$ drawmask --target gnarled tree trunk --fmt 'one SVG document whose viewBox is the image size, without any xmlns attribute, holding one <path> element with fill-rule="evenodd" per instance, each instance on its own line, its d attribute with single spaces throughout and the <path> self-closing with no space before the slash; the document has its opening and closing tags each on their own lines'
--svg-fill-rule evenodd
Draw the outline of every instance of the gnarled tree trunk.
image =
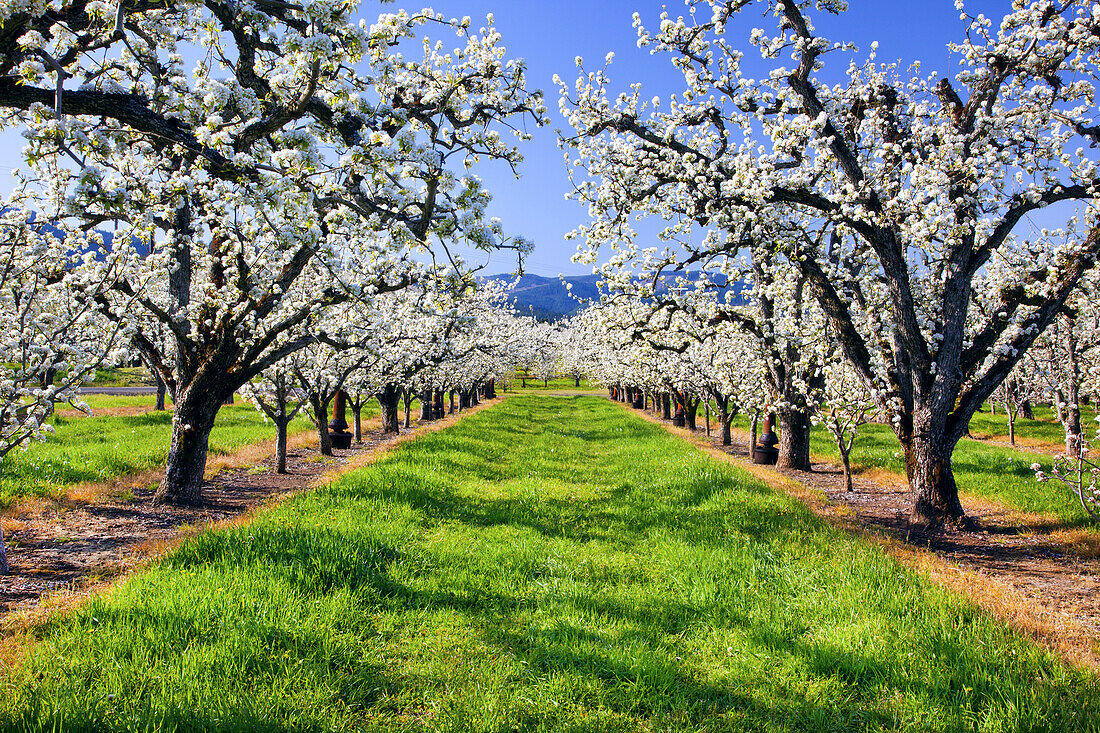
<svg viewBox="0 0 1100 733">
<path fill-rule="evenodd" d="M 154 498 L 154 504 L 196 505 L 200 503 L 210 435 L 218 412 L 226 398 L 225 390 L 196 380 L 178 395 L 173 416 L 171 441 L 167 457 L 165 474 Z"/>
<path fill-rule="evenodd" d="M 750 438 L 749 449 L 748 451 L 750 459 L 755 460 L 755 452 L 757 447 L 757 443 L 759 435 L 759 422 L 760 416 L 758 412 L 752 415 L 750 429 Z"/>
<path fill-rule="evenodd" d="M 328 400 L 322 401 L 316 394 L 311 394 L 309 399 L 319 440 L 319 449 L 321 454 L 327 456 L 334 456 L 333 451 L 331 435 L 329 428 L 329 420 L 328 416 L 329 404 Z"/>
<path fill-rule="evenodd" d="M 411 391 L 405 390 L 402 395 L 403 417 L 403 427 L 407 429 L 411 428 L 411 404 L 413 397 Z"/>
<path fill-rule="evenodd" d="M 778 467 L 783 468 L 809 472 L 811 468 L 809 453 L 811 420 L 804 411 L 789 407 L 782 407 L 776 410 L 780 429 Z"/>
<path fill-rule="evenodd" d="M 914 523 L 926 526 L 938 526 L 946 522 L 958 521 L 965 515 L 959 501 L 957 486 L 954 480 L 951 457 L 956 443 L 943 434 L 917 433 L 903 446 L 907 473 L 913 505 L 911 519 Z"/>
<path fill-rule="evenodd" d="M 694 431 L 697 429 L 697 414 L 699 403 L 699 399 L 688 399 L 685 411 L 686 426 L 689 430 Z"/>
<path fill-rule="evenodd" d="M 720 425 L 721 445 L 728 446 L 732 444 L 731 426 L 732 418 L 729 409 L 729 398 L 715 400 L 718 408 L 718 417 Z"/>
<path fill-rule="evenodd" d="M 381 407 L 383 433 L 400 433 L 398 410 L 400 398 L 400 391 L 396 386 L 391 384 L 386 386 L 375 395 Z"/>
<path fill-rule="evenodd" d="M 352 411 L 353 417 L 353 435 L 354 441 L 358 444 L 362 444 L 362 409 L 365 401 L 361 395 L 357 395 L 353 400 L 349 400 L 349 405 Z"/>
<path fill-rule="evenodd" d="M 156 400 L 154 410 L 157 411 L 164 411 L 166 408 L 166 398 L 167 386 L 163 379 L 157 371 L 153 369 L 153 373 L 156 385 Z"/>
</svg>

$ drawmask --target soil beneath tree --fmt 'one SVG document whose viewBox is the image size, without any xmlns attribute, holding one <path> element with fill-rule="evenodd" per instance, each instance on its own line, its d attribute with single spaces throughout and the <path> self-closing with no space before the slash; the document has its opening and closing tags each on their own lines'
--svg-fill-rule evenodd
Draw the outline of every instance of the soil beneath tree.
<svg viewBox="0 0 1100 733">
<path fill-rule="evenodd" d="M 134 499 L 102 501 L 66 509 L 52 509 L 17 516 L 5 523 L 14 528 L 4 533 L 12 572 L 0 578 L 0 622 L 14 611 L 37 608 L 44 595 L 59 591 L 80 593 L 133 569 L 173 544 L 208 527 L 237 518 L 257 507 L 319 483 L 322 479 L 396 439 L 377 430 L 364 432 L 363 444 L 354 444 L 350 450 L 336 450 L 333 458 L 321 456 L 316 448 L 292 447 L 288 452 L 288 475 L 275 474 L 273 455 L 257 464 L 223 470 L 204 485 L 202 505 L 191 507 L 153 506 L 153 489 L 136 485 L 128 488 Z"/>
<path fill-rule="evenodd" d="M 994 502 L 963 498 L 963 504 L 974 524 L 972 528 L 935 531 L 918 530 L 907 521 L 912 506 L 903 479 L 885 476 L 880 482 L 858 474 L 853 477 L 853 492 L 847 492 L 842 467 L 829 463 L 814 463 L 810 472 L 753 467 L 784 476 L 824 497 L 822 502 L 809 501 L 813 509 L 837 524 L 920 551 L 926 551 L 962 572 L 950 585 L 1076 662 L 1100 667 L 1100 565 L 1096 550 L 1100 536 L 1088 530 L 1067 530 L 1048 518 L 1014 512 Z M 721 446 L 717 431 L 708 439 L 702 426 L 694 434 L 716 449 L 748 461 L 748 434 L 734 430 L 732 446 Z M 670 426 L 671 422 L 646 413 L 646 418 Z"/>
</svg>

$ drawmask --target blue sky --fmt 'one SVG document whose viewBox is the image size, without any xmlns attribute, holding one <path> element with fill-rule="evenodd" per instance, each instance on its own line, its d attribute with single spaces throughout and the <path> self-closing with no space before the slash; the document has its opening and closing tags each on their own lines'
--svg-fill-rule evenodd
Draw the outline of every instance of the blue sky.
<svg viewBox="0 0 1100 733">
<path fill-rule="evenodd" d="M 624 86 L 640 79 L 650 91 L 642 97 L 681 90 L 683 80 L 664 56 L 655 56 L 637 48 L 632 13 L 639 12 L 647 28 L 655 28 L 665 4 L 644 0 L 475 0 L 449 0 L 432 5 L 437 11 L 456 16 L 482 17 L 491 11 L 510 55 L 527 60 L 531 85 L 547 92 L 553 126 L 542 130 L 527 148 L 519 182 L 506 172 L 483 168 L 480 173 L 494 196 L 493 212 L 503 220 L 507 229 L 534 239 L 537 247 L 524 268 L 537 275 L 584 274 L 591 270 L 568 261 L 576 248 L 564 235 L 587 220 L 584 205 L 563 200 L 570 183 L 554 131 L 567 125 L 557 112 L 557 91 L 552 82 L 555 72 L 570 84 L 576 78 L 575 57 L 581 55 L 589 68 L 599 67 L 610 50 L 616 54 L 610 73 L 614 84 Z M 947 42 L 962 38 L 964 27 L 952 0 L 849 0 L 849 11 L 836 17 L 813 16 L 817 29 L 833 39 L 854 41 L 865 54 L 872 41 L 879 41 L 878 60 L 920 61 L 925 73 L 948 71 Z M 968 12 L 981 12 L 998 19 L 1011 8 L 1011 2 L 977 2 L 967 1 Z M 748 64 L 759 57 L 746 41 L 753 26 L 772 28 L 756 11 L 743 22 Z M 667 7 L 671 16 L 683 15 L 683 2 L 668 2 Z M 846 64 L 838 57 L 827 63 L 841 72 Z"/>
<path fill-rule="evenodd" d="M 551 80 L 556 72 L 569 82 L 576 77 L 574 58 L 580 54 L 592 68 L 599 65 L 610 50 L 617 54 L 610 73 L 615 84 L 624 86 L 640 79 L 650 95 L 679 91 L 678 75 L 664 56 L 653 57 L 636 47 L 631 15 L 637 10 L 648 27 L 656 27 L 664 4 L 650 0 L 445 0 L 414 5 L 400 0 L 384 9 L 406 8 L 412 10 L 431 4 L 435 10 L 456 17 L 471 16 L 475 23 L 491 11 L 510 56 L 524 58 L 528 64 L 530 86 L 545 91 L 553 125 L 536 132 L 535 139 L 525 147 L 525 158 L 519 181 L 504 167 L 482 167 L 478 171 L 495 197 L 490 212 L 502 219 L 508 232 L 533 239 L 537 247 L 526 263 L 526 271 L 545 276 L 589 273 L 589 269 L 569 262 L 575 246 L 564 236 L 586 220 L 585 206 L 564 199 L 569 183 L 555 130 L 566 125 L 557 113 L 557 91 Z M 922 61 L 923 72 L 949 73 L 946 43 L 961 38 L 964 29 L 952 0 L 849 0 L 849 10 L 836 18 L 813 15 L 818 29 L 831 39 L 855 42 L 865 54 L 872 41 L 879 41 L 878 60 Z M 11 189 L 10 169 L 20 164 L 21 138 L 11 131 L 0 134 L 0 193 Z M 969 0 L 967 10 L 972 13 L 982 12 L 997 19 L 1010 8 L 1010 0 Z M 747 51 L 749 28 L 770 26 L 754 9 L 743 25 Z M 489 271 L 509 271 L 515 263 L 503 259 L 490 265 Z M 378 4 L 369 2 L 362 4 L 364 18 L 377 13 Z M 682 14 L 684 5 L 677 1 L 667 3 L 671 16 Z M 828 64 L 840 71 L 845 65 L 838 56 Z"/>
</svg>

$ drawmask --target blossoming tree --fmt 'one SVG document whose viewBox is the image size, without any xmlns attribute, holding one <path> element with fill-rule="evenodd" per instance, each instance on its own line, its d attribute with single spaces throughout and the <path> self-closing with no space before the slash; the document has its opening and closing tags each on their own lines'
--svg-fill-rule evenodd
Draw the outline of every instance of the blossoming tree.
<svg viewBox="0 0 1100 733">
<path fill-rule="evenodd" d="M 116 345 L 122 324 L 103 329 L 94 300 L 98 289 L 109 287 L 118 275 L 118 271 L 83 254 L 88 235 L 76 232 L 47 232 L 32 223 L 29 211 L 16 205 L 0 213 L 0 354 L 0 477 L 6 455 L 53 430 L 47 422 L 57 403 L 78 400 L 78 389 Z M 0 575 L 10 570 L 3 535 L 0 527 Z M 96 284 L 89 290 L 88 280 Z"/>
<path fill-rule="evenodd" d="M 541 97 L 526 91 L 524 65 L 507 59 L 492 23 L 481 29 L 430 12 L 382 14 L 374 25 L 354 22 L 355 5 L 324 0 L 237 5 L 220 1 L 106 4 L 77 0 L 60 8 L 11 2 L 0 6 L 0 107 L 14 111 L 29 141 L 28 176 L 41 193 L 37 207 L 52 219 L 118 227 L 112 245 L 97 256 L 123 270 L 123 278 L 100 299 L 103 315 L 115 315 L 122 299 L 134 300 L 142 316 L 158 320 L 173 336 L 168 352 L 138 334 L 132 345 L 163 379 L 177 401 L 172 439 L 158 501 L 199 502 L 209 434 L 218 409 L 238 388 L 287 355 L 313 342 L 308 334 L 286 339 L 320 308 L 366 294 L 401 289 L 415 280 L 415 262 L 449 258 L 453 242 L 487 249 L 526 246 L 505 240 L 497 225 L 483 217 L 488 197 L 476 177 L 459 172 L 489 158 L 515 166 L 521 154 L 502 132 L 525 140 L 524 119 L 537 127 L 543 120 Z M 459 42 L 457 54 L 444 51 L 443 39 Z M 348 250 L 356 252 L 355 268 L 347 268 Z M 420 32 L 435 39 L 416 43 Z"/>
<path fill-rule="evenodd" d="M 1083 437 L 1081 402 L 1084 395 L 1089 394 L 1095 398 L 1100 392 L 1100 271 L 1093 270 L 1083 279 L 1080 287 L 1070 298 L 1067 305 L 1029 351 L 1027 360 L 1022 366 L 1029 371 L 1028 380 L 1041 382 L 1065 434 L 1066 455 L 1073 457 Z"/>
<path fill-rule="evenodd" d="M 276 474 L 287 474 L 288 427 L 306 403 L 295 390 L 296 380 L 288 361 L 284 360 L 265 369 L 258 378 L 242 386 L 241 390 L 242 396 L 254 403 L 258 410 L 276 426 Z"/>
<path fill-rule="evenodd" d="M 654 212 L 670 222 L 665 233 L 684 263 L 738 250 L 741 236 L 782 215 L 828 235 L 783 241 L 779 251 L 801 270 L 847 360 L 876 397 L 903 446 L 916 524 L 939 525 L 964 519 L 950 459 L 972 416 L 1056 315 L 1100 251 L 1100 228 L 1094 228 L 1094 202 L 1100 175 L 1095 157 L 1082 143 L 1100 142 L 1094 107 L 1100 20 L 1092 4 L 1082 0 L 1018 2 L 999 24 L 963 13 L 966 40 L 951 46 L 954 78 L 876 62 L 875 50 L 861 63 L 850 45 L 833 42 L 816 33 L 806 1 L 689 0 L 686 17 L 662 16 L 659 29 L 650 31 L 636 18 L 639 45 L 668 56 L 684 76 L 684 90 L 671 98 L 647 100 L 639 83 L 618 96 L 610 92 L 607 69 L 582 73 L 575 86 L 562 85 L 562 106 L 577 134 L 569 140 L 584 177 L 576 183 L 581 196 L 592 204 L 593 222 L 582 232 L 592 244 L 631 240 L 631 211 Z M 1031 231 L 1028 216 L 1066 202 L 1083 206 L 1080 229 L 1050 236 Z M 741 38 L 747 38 L 771 68 L 760 80 L 744 72 Z M 826 81 L 828 59 L 842 57 L 839 84 Z M 973 306 L 988 294 L 999 304 L 982 317 Z M 840 13 L 843 2 L 823 0 L 812 5 L 823 12 Z M 745 27 L 763 14 L 773 30 Z"/>
</svg>

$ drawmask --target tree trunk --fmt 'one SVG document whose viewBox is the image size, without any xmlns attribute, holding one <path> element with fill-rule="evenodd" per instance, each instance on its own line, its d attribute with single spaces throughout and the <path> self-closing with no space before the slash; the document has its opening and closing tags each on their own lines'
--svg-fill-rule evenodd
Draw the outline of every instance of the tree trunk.
<svg viewBox="0 0 1100 733">
<path fill-rule="evenodd" d="M 351 406 L 353 417 L 353 427 L 354 439 L 357 444 L 362 444 L 362 425 L 361 416 L 363 404 L 362 398 L 358 398 Z"/>
<path fill-rule="evenodd" d="M 811 421 L 804 411 L 788 407 L 776 409 L 780 432 L 778 467 L 802 471 L 810 471 L 811 467 L 809 455 Z"/>
<path fill-rule="evenodd" d="M 1032 403 L 1030 399 L 1023 401 L 1021 407 L 1022 415 L 1025 420 L 1034 421 L 1035 417 Z"/>
<path fill-rule="evenodd" d="M 1069 403 L 1066 409 L 1066 417 L 1063 426 L 1065 436 L 1066 456 L 1075 458 L 1078 454 L 1078 448 L 1081 442 L 1082 434 L 1081 417 L 1079 403 Z"/>
<path fill-rule="evenodd" d="M 152 371 L 155 379 L 157 392 L 156 393 L 155 411 L 164 411 L 166 408 L 166 393 L 167 389 L 166 384 L 157 371 Z"/>
<path fill-rule="evenodd" d="M 428 391 L 420 395 L 421 406 L 420 413 L 420 422 L 429 422 L 433 419 L 432 410 L 432 392 Z"/>
<path fill-rule="evenodd" d="M 929 527 L 938 527 L 947 522 L 956 522 L 964 516 L 952 470 L 952 455 L 955 444 L 942 431 L 930 431 L 923 434 L 914 434 L 903 446 L 912 501 L 911 521 L 916 524 Z"/>
<path fill-rule="evenodd" d="M 751 420 L 749 452 L 750 460 L 755 460 L 755 452 L 759 435 L 759 414 L 754 414 Z"/>
<path fill-rule="evenodd" d="M 276 474 L 287 474 L 287 437 L 289 420 L 276 420 L 277 435 L 276 454 Z"/>
<path fill-rule="evenodd" d="M 196 505 L 201 503 L 205 468 L 208 453 L 209 437 L 219 410 L 225 400 L 225 392 L 209 385 L 194 382 L 180 392 L 173 417 L 171 441 L 166 462 L 165 475 L 154 497 L 154 504 Z"/>
<path fill-rule="evenodd" d="M 399 391 L 394 385 L 386 385 L 376 396 L 381 408 L 382 416 L 383 434 L 399 433 L 398 407 L 400 399 Z"/>
<path fill-rule="evenodd" d="M 850 463 L 850 453 L 844 449 L 843 445 L 840 446 L 840 451 L 846 486 L 846 490 L 849 494 L 853 491 L 853 486 Z M 843 440 L 838 440 L 838 443 L 843 443 Z"/>
<path fill-rule="evenodd" d="M 672 418 L 671 409 L 671 399 L 669 393 L 666 391 L 661 394 L 661 404 L 662 418 L 667 420 Z"/>
<path fill-rule="evenodd" d="M 322 403 L 318 400 L 312 399 L 313 406 L 315 414 L 319 416 L 315 423 L 317 428 L 319 440 L 319 449 L 321 454 L 327 456 L 334 456 L 331 435 L 329 428 L 328 411 L 328 400 Z"/>
<path fill-rule="evenodd" d="M 454 414 L 456 409 L 455 392 L 454 390 L 449 390 L 449 403 L 448 414 Z"/>
<path fill-rule="evenodd" d="M 575 384 L 575 388 L 579 388 L 580 386 L 580 378 L 578 377 L 574 377 Z"/>
<path fill-rule="evenodd" d="M 685 407 L 685 415 L 686 427 L 693 432 L 697 429 L 697 420 L 698 400 L 687 400 L 690 404 Z"/>
<path fill-rule="evenodd" d="M 709 400 L 704 404 L 705 414 L 705 426 L 706 436 L 709 437 L 711 436 L 711 418 L 709 406 Z"/>
<path fill-rule="evenodd" d="M 732 445 L 731 426 L 730 427 L 731 420 L 728 408 L 728 403 L 717 402 L 719 412 L 718 416 L 721 428 L 721 443 L 724 447 Z"/>
</svg>

